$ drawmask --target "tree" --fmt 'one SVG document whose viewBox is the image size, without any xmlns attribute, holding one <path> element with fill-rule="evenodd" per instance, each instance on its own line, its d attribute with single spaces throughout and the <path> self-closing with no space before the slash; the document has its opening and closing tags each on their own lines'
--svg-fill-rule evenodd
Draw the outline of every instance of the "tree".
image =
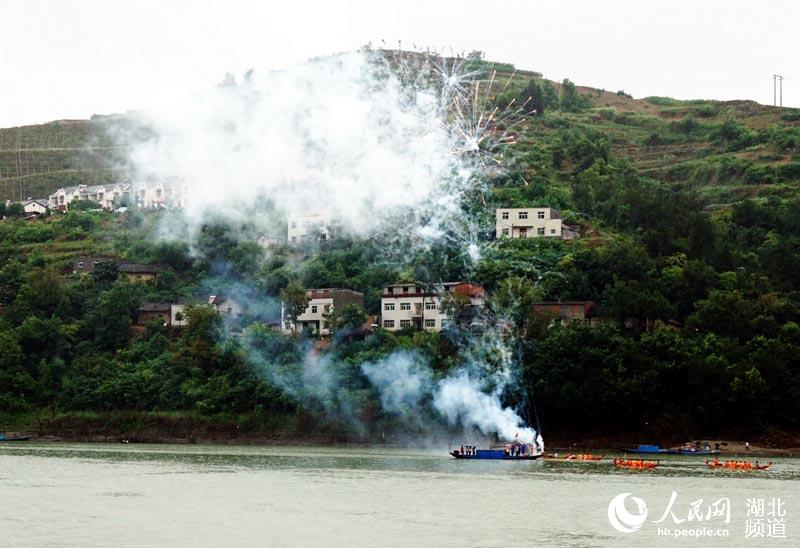
<svg viewBox="0 0 800 548">
<path fill-rule="evenodd" d="M 636 334 L 648 329 L 650 322 L 658 319 L 665 320 L 674 316 L 675 309 L 660 292 L 646 287 L 634 280 L 626 282 L 619 280 L 603 292 L 603 313 L 613 318 L 621 325 L 630 325 Z"/>
<path fill-rule="evenodd" d="M 88 211 L 94 209 L 100 209 L 102 208 L 101 204 L 93 201 L 80 199 L 82 200 L 73 200 L 69 205 L 70 212 Z"/>
<path fill-rule="evenodd" d="M 280 294 L 286 316 L 293 326 L 293 331 L 296 332 L 296 328 L 297 318 L 308 308 L 309 298 L 305 289 L 299 280 L 291 280 L 285 288 L 281 290 Z"/>
<path fill-rule="evenodd" d="M 92 277 L 98 282 L 111 284 L 118 279 L 118 265 L 116 261 L 103 261 L 95 263 L 93 270 Z"/>
<path fill-rule="evenodd" d="M 366 322 L 368 317 L 366 312 L 362 306 L 354 303 L 344 306 L 336 322 L 336 327 L 341 330 L 353 330 L 359 328 Z"/>
<path fill-rule="evenodd" d="M 525 114 L 533 114 L 540 115 L 544 114 L 545 108 L 544 98 L 542 88 L 536 80 L 530 80 L 517 99 L 519 108 L 523 108 Z"/>
<path fill-rule="evenodd" d="M 564 79 L 562 83 L 561 101 L 560 101 L 562 110 L 569 112 L 577 112 L 589 106 L 587 98 L 580 95 L 577 91 L 575 84 L 568 79 Z"/>
<path fill-rule="evenodd" d="M 108 350 L 113 350 L 125 346 L 128 341 L 133 318 L 141 303 L 141 284 L 131 284 L 123 280 L 115 282 L 107 291 L 102 293 L 96 306 L 90 313 L 88 324 L 94 332 L 95 339 L 99 347 Z"/>
</svg>

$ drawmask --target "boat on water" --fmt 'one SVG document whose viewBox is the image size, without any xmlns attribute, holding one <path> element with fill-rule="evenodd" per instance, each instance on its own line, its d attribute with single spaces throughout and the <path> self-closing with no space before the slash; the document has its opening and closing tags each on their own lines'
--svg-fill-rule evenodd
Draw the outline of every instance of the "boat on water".
<svg viewBox="0 0 800 548">
<path fill-rule="evenodd" d="M 476 447 L 478 446 L 465 445 L 450 451 L 450 455 L 458 459 L 491 460 L 534 460 L 542 457 L 543 452 L 537 444 L 533 443 L 528 443 L 514 442 L 483 449 Z"/>
<path fill-rule="evenodd" d="M 0 442 L 14 442 L 27 441 L 29 438 L 29 436 L 13 436 L 9 437 L 4 433 L 0 433 Z"/>
<path fill-rule="evenodd" d="M 585 461 L 599 461 L 604 459 L 605 455 L 598 456 L 591 454 L 570 454 L 563 457 L 564 460 Z"/>
<path fill-rule="evenodd" d="M 636 454 L 648 454 L 671 455 L 713 455 L 721 453 L 717 450 L 705 449 L 699 449 L 695 447 L 687 445 L 680 448 L 670 449 L 662 448 L 658 445 L 641 444 L 630 448 L 620 448 L 621 452 Z"/>
<path fill-rule="evenodd" d="M 742 461 L 732 460 L 720 461 L 716 458 L 712 461 L 706 460 L 705 462 L 708 467 L 713 469 L 718 468 L 742 470 L 766 470 L 772 465 L 772 461 L 771 461 L 764 465 L 760 465 L 757 460 L 755 463 L 747 461 Z"/>
<path fill-rule="evenodd" d="M 655 469 L 661 462 L 657 460 L 640 459 L 614 458 L 613 463 L 615 467 L 631 468 L 636 469 Z"/>
</svg>

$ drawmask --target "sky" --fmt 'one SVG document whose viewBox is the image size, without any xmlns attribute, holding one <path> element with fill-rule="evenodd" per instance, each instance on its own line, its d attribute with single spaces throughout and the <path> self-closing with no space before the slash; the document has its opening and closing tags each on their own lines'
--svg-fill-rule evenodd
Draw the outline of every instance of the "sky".
<svg viewBox="0 0 800 548">
<path fill-rule="evenodd" d="M 795 27 L 800 18 L 800 1 L 682 0 L 663 2 L 604 0 L 475 2 L 471 0 L 317 1 L 296 0 L 281 2 L 234 0 L 217 1 L 86 0 L 0 0 L 0 128 L 119 112 L 174 102 L 217 84 L 227 72 L 240 75 L 251 68 L 258 70 L 280 69 L 313 57 L 357 48 L 370 42 L 372 46 L 449 52 L 485 51 L 485 58 L 537 71 L 554 80 L 569 78 L 576 83 L 614 91 L 622 89 L 636 97 L 655 95 L 679 98 L 748 99 L 771 105 L 773 101 L 773 73 L 784 75 L 783 106 L 800 107 L 800 34 Z"/>
</svg>

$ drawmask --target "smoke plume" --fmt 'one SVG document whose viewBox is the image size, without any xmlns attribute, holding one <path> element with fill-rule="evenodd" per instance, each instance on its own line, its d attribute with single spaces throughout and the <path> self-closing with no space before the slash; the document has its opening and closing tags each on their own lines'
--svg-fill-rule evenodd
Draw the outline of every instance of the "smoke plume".
<svg viewBox="0 0 800 548">
<path fill-rule="evenodd" d="M 140 178 L 181 181 L 186 197 L 182 226 L 162 227 L 161 236 L 185 238 L 193 246 L 203 225 L 212 218 L 256 227 L 235 237 L 252 239 L 257 235 L 280 237 L 287 214 L 310 211 L 331 213 L 347 234 L 362 239 L 378 232 L 395 234 L 401 245 L 426 245 L 456 233 L 464 252 L 475 261 L 480 255 L 481 242 L 461 209 L 464 194 L 480 184 L 480 127 L 454 102 L 466 88 L 454 72 L 438 74 L 434 65 L 408 67 L 373 52 L 361 51 L 316 59 L 286 70 L 262 74 L 250 72 L 238 83 L 231 77 L 217 87 L 179 103 L 139 114 L 138 125 L 147 129 L 137 135 L 128 160 Z M 359 432 L 366 432 L 363 400 L 376 393 L 382 409 L 414 431 L 431 433 L 442 426 L 480 432 L 510 440 L 518 434 L 523 441 L 533 441 L 535 435 L 516 412 L 502 405 L 503 393 L 514 379 L 512 360 L 499 335 L 474 341 L 459 349 L 462 363 L 443 376 L 433 370 L 422 354 L 401 350 L 359 366 L 359 380 L 330 353 L 321 353 L 303 344 L 256 329 L 247 332 L 241 343 L 262 376 L 295 402 L 346 422 Z M 236 292 L 254 300 L 245 288 Z M 351 390 L 366 378 L 368 386 Z"/>
</svg>

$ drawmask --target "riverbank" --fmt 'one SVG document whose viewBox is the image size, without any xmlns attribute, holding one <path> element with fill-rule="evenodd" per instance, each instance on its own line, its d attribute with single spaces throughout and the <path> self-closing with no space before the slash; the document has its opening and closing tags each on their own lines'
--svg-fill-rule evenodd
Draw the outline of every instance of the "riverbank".
<svg viewBox="0 0 800 548">
<path fill-rule="evenodd" d="M 135 443 L 197 443 L 259 445 L 372 445 L 405 446 L 419 442 L 420 436 L 407 435 L 399 436 L 388 432 L 375 435 L 355 432 L 341 424 L 325 423 L 306 413 L 235 414 L 205 415 L 191 413 L 125 412 L 71 412 L 63 413 L 41 412 L 13 415 L 0 415 L 0 430 L 10 436 L 23 435 L 34 441 Z M 656 436 L 632 433 L 612 435 L 577 435 L 570 437 L 550 435 L 545 439 L 548 452 L 571 453 L 613 453 L 640 443 L 658 443 L 663 447 L 673 447 L 697 441 L 702 448 L 707 442 L 712 449 L 718 444 L 723 455 L 784 456 L 800 456 L 800 435 L 782 432 L 770 432 L 751 439 L 733 437 L 695 438 L 679 438 L 675 436 Z M 438 441 L 427 437 L 423 443 L 427 446 Z M 464 440 L 444 439 L 442 443 L 458 443 Z"/>
</svg>

